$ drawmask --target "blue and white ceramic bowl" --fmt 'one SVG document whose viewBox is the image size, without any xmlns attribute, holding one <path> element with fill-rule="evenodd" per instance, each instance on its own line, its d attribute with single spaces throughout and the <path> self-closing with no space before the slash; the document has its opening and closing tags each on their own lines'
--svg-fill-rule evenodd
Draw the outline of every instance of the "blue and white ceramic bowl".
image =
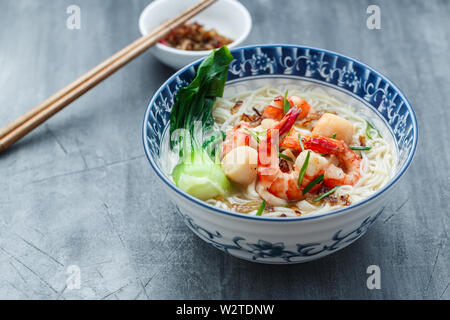
<svg viewBox="0 0 450 320">
<path fill-rule="evenodd" d="M 164 131 L 168 125 L 170 113 L 177 90 L 193 80 L 199 60 L 175 73 L 155 94 L 146 111 L 143 127 L 143 141 L 146 154 L 153 169 L 162 181 L 162 185 L 166 190 L 188 227 L 201 238 L 215 247 L 240 258 L 263 263 L 281 264 L 305 262 L 325 256 L 345 247 L 361 237 L 374 222 L 382 212 L 393 192 L 393 187 L 405 173 L 411 163 L 417 146 L 418 132 L 416 117 L 410 104 L 400 90 L 388 79 L 368 66 L 348 57 L 322 49 L 291 45 L 259 45 L 233 49 L 232 53 L 235 59 L 230 65 L 225 95 L 244 89 L 253 89 L 267 83 L 278 84 L 299 84 L 314 83 L 351 104 L 371 119 L 396 146 L 398 159 L 396 174 L 390 183 L 365 200 L 339 210 L 316 216 L 304 216 L 293 218 L 266 218 L 250 216 L 216 208 L 189 195 L 177 187 L 162 169 L 160 158 L 160 144 Z"/>
</svg>

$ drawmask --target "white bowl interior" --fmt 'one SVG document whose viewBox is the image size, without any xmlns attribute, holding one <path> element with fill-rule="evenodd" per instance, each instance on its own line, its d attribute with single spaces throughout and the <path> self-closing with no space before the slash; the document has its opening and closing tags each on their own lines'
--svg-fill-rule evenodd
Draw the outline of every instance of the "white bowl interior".
<svg viewBox="0 0 450 320">
<path fill-rule="evenodd" d="M 220 0 L 190 20 L 204 25 L 208 29 L 213 28 L 221 34 L 233 40 L 229 47 L 233 47 L 241 43 L 247 36 L 251 29 L 252 20 L 250 14 L 242 4 L 235 0 Z M 162 23 L 173 17 L 196 4 L 199 0 L 156 0 L 145 9 L 141 16 L 139 24 L 140 30 L 143 35 L 147 34 Z M 202 55 L 203 51 L 188 51 L 180 50 L 157 44 L 157 47 L 163 50 L 174 51 L 184 54 L 191 55 Z"/>
</svg>

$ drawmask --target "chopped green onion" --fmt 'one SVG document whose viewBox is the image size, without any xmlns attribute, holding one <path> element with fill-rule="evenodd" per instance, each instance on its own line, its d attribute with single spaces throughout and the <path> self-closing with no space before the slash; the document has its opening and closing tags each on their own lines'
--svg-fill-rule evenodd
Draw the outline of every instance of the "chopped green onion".
<svg viewBox="0 0 450 320">
<path fill-rule="evenodd" d="M 371 140 L 373 140 L 372 136 L 370 134 L 370 130 L 372 127 L 372 125 L 366 120 L 367 125 L 366 126 L 366 130 L 365 132 L 367 137 Z"/>
<path fill-rule="evenodd" d="M 260 143 L 260 140 L 258 136 L 255 132 L 252 131 L 247 128 L 243 128 L 259 143 Z"/>
<path fill-rule="evenodd" d="M 336 191 L 340 186 L 337 186 L 335 187 L 321 196 L 314 200 L 313 201 L 313 202 L 317 202 L 330 195 Z"/>
<path fill-rule="evenodd" d="M 299 174 L 298 185 L 299 189 L 301 186 L 301 184 L 302 182 L 307 169 L 310 157 L 310 151 L 308 151 L 307 155 L 301 169 Z"/>
<path fill-rule="evenodd" d="M 302 140 L 300 133 L 298 136 L 299 141 L 302 151 L 305 150 Z"/>
<path fill-rule="evenodd" d="M 371 147 L 350 147 L 350 149 L 356 151 L 361 151 L 370 150 L 373 148 Z"/>
<path fill-rule="evenodd" d="M 332 137 L 332 139 L 336 139 L 337 134 L 335 132 Z"/>
<path fill-rule="evenodd" d="M 285 115 L 289 110 L 291 106 L 290 105 L 289 101 L 287 100 L 288 90 L 286 90 L 283 103 L 283 111 Z"/>
<path fill-rule="evenodd" d="M 288 161 L 293 162 L 293 159 L 290 157 L 284 154 L 280 153 L 279 152 L 279 157 L 283 159 Z"/>
<path fill-rule="evenodd" d="M 317 177 L 304 188 L 302 192 L 304 196 L 307 192 L 308 192 L 316 185 L 323 181 L 324 177 L 324 174 L 321 174 L 321 175 Z"/>
<path fill-rule="evenodd" d="M 370 134 L 370 129 L 372 129 L 376 130 L 380 138 L 383 138 L 379 130 L 373 126 L 370 122 L 366 120 L 367 125 L 366 128 L 366 134 L 368 138 L 372 140 L 373 139 L 371 135 Z"/>
<path fill-rule="evenodd" d="M 266 205 L 266 201 L 264 200 L 263 200 L 260 207 L 257 212 L 256 214 L 257 216 L 261 216 L 264 211 Z"/>
</svg>

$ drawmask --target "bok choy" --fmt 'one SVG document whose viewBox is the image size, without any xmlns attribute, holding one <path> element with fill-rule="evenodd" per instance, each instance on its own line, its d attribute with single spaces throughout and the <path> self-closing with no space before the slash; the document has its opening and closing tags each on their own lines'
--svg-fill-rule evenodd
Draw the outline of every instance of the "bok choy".
<svg viewBox="0 0 450 320">
<path fill-rule="evenodd" d="M 214 129 L 214 119 L 212 113 L 212 109 L 217 97 L 222 97 L 227 77 L 228 67 L 233 58 L 227 47 L 226 46 L 214 51 L 199 65 L 195 78 L 189 85 L 180 89 L 177 94 L 170 118 L 171 149 L 178 152 L 181 160 L 172 173 L 174 181 L 178 187 L 198 198 L 204 200 L 229 192 L 231 184 L 222 170 L 220 163 L 216 161 L 218 154 L 214 149 L 223 138 L 223 132 Z"/>
</svg>

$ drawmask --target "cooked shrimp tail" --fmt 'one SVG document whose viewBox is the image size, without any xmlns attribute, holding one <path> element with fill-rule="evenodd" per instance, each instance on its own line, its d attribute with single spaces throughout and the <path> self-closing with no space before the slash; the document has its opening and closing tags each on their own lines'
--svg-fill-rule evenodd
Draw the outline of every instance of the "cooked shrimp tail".
<svg viewBox="0 0 450 320">
<path fill-rule="evenodd" d="M 277 144 L 277 138 L 281 138 L 285 136 L 289 131 L 292 127 L 296 120 L 300 112 L 298 109 L 291 108 L 286 114 L 281 121 L 276 124 L 273 128 L 267 130 L 266 137 L 260 142 L 258 150 L 258 161 L 260 169 L 266 168 L 270 168 L 271 166 L 278 167 L 278 152 L 276 142 Z M 258 170 L 262 173 L 263 173 L 263 170 Z"/>
<path fill-rule="evenodd" d="M 318 153 L 330 154 L 334 154 L 339 150 L 335 149 L 340 147 L 339 152 L 343 150 L 340 144 L 338 144 L 340 141 L 334 139 L 321 136 L 309 136 L 302 134 L 298 131 L 294 129 L 292 129 L 289 135 L 284 138 L 280 144 L 280 147 L 286 149 L 288 148 L 299 152 L 303 151 L 303 147 L 306 149 L 312 150 Z M 302 145 L 300 142 L 300 137 L 301 137 Z"/>
<path fill-rule="evenodd" d="M 280 122 L 274 126 L 272 130 L 268 131 L 277 130 L 279 131 L 280 138 L 284 137 L 291 129 L 298 117 L 301 113 L 301 110 L 293 108 L 288 111 Z"/>
<path fill-rule="evenodd" d="M 278 121 L 282 119 L 284 114 L 284 96 L 278 96 L 272 101 L 270 105 L 268 105 L 264 111 L 263 116 L 264 118 L 273 119 Z M 309 113 L 311 109 L 310 105 L 303 99 L 297 96 L 290 96 L 286 98 L 289 103 L 291 108 L 295 106 L 300 112 L 298 116 L 298 120 L 304 119 Z"/>
<path fill-rule="evenodd" d="M 361 159 L 354 151 L 350 149 L 344 141 L 334 139 L 321 136 L 316 137 L 312 137 L 305 139 L 305 148 L 313 150 L 316 152 L 335 155 L 343 169 L 331 163 L 325 171 L 324 179 L 324 183 L 327 187 L 332 188 L 341 185 L 353 185 L 357 183 L 361 176 Z"/>
</svg>

